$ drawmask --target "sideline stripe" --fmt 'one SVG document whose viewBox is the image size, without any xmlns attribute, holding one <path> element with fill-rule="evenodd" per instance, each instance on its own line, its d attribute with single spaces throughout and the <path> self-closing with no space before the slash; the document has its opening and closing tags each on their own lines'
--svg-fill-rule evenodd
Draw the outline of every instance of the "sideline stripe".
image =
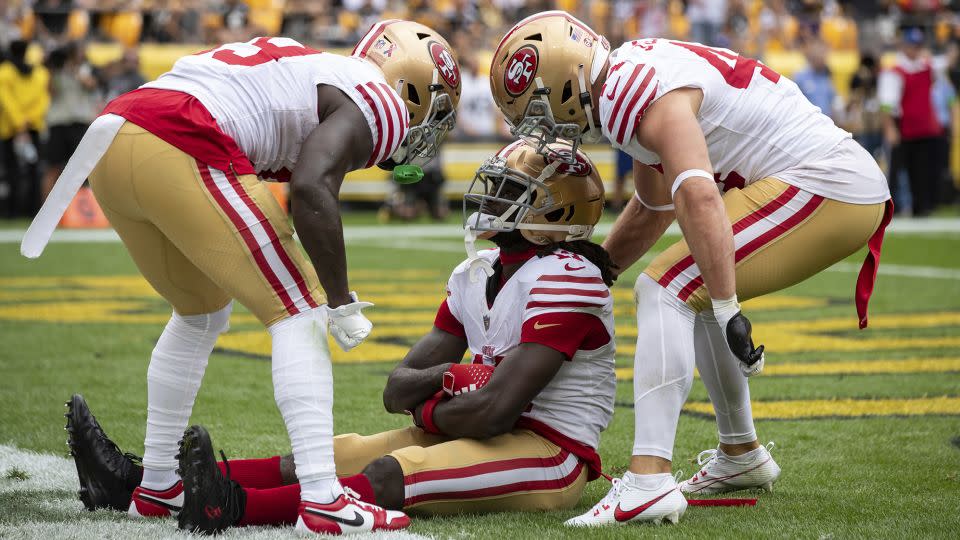
<svg viewBox="0 0 960 540">
<path fill-rule="evenodd" d="M 767 364 L 760 376 L 798 376 L 843 375 L 892 374 L 927 373 L 941 373 L 960 372 L 960 357 L 948 358 L 910 358 L 898 360 L 852 361 L 773 364 Z M 617 379 L 624 381 L 633 380 L 633 367 L 616 368 Z"/>
<path fill-rule="evenodd" d="M 814 400 L 760 401 L 752 402 L 753 417 L 757 419 L 787 419 L 839 417 L 886 416 L 949 415 L 960 415 L 960 397 L 943 397 L 900 399 L 848 399 Z M 714 412 L 711 402 L 689 402 L 684 406 L 683 411 L 713 416 Z"/>
</svg>

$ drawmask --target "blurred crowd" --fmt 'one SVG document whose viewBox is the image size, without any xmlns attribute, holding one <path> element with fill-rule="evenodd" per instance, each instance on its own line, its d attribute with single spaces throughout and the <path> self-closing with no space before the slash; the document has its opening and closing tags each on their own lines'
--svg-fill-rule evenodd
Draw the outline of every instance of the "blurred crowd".
<svg viewBox="0 0 960 540">
<path fill-rule="evenodd" d="M 949 164 L 952 135 L 959 127 L 955 89 L 960 82 L 957 42 L 960 38 L 960 2 L 945 0 L 275 0 L 0 0 L 0 179 L 0 216 L 33 216 L 90 121 L 108 100 L 143 83 L 136 47 L 145 43 L 213 43 L 246 40 L 259 35 L 286 35 L 318 48 L 350 48 L 375 21 L 390 18 L 414 19 L 445 34 L 460 57 L 464 77 L 456 141 L 505 140 L 509 135 L 493 104 L 485 72 L 490 52 L 510 25 L 532 13 L 554 8 L 572 12 L 609 38 L 614 47 L 635 36 L 676 38 L 729 48 L 759 58 L 784 52 L 801 52 L 807 64 L 791 75 L 805 95 L 887 165 L 899 210 L 925 216 L 939 204 L 952 202 L 954 190 Z M 427 171 L 428 183 L 399 192 L 386 207 L 391 215 L 407 219 L 425 210 L 438 220 L 445 216 L 442 166 Z M 116 42 L 126 49 L 121 60 L 93 67 L 84 55 L 86 42 Z M 827 53 L 847 50 L 861 60 L 848 86 L 831 73 Z M 620 205 L 632 162 L 617 158 L 618 183 L 611 204 Z M 28 42 L 40 46 L 43 62 L 28 62 Z M 923 126 L 913 126 L 919 113 Z"/>
</svg>

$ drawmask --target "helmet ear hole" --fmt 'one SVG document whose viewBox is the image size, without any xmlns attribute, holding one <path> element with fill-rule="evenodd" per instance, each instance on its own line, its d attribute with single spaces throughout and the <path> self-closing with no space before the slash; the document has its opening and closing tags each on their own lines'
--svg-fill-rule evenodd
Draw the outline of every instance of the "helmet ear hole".
<svg viewBox="0 0 960 540">
<path fill-rule="evenodd" d="M 418 106 L 421 104 L 418 92 L 415 86 L 411 83 L 407 83 L 407 99 L 409 100 Z"/>
<path fill-rule="evenodd" d="M 429 35 L 431 34 L 418 32 L 417 35 L 416 33 L 418 39 L 422 40 L 427 38 L 431 36 Z"/>
<path fill-rule="evenodd" d="M 566 103 L 572 96 L 572 89 L 571 82 L 569 79 L 565 84 L 562 91 L 561 96 L 561 103 Z"/>
<path fill-rule="evenodd" d="M 542 41 L 542 35 L 541 33 L 537 33 L 531 35 L 524 38 L 525 40 L 536 41 Z"/>
<path fill-rule="evenodd" d="M 560 209 L 554 210 L 546 214 L 545 217 L 551 223 L 560 221 L 564 216 L 566 209 L 561 207 Z"/>
</svg>

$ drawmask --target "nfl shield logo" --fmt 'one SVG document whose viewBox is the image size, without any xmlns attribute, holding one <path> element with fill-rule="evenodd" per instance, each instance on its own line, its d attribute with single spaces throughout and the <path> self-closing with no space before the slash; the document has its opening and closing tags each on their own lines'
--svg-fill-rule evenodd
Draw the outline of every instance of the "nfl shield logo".
<svg viewBox="0 0 960 540">
<path fill-rule="evenodd" d="M 490 319 L 489 315 L 484 315 L 483 318 L 483 322 L 485 330 L 489 330 L 489 327 Z"/>
</svg>

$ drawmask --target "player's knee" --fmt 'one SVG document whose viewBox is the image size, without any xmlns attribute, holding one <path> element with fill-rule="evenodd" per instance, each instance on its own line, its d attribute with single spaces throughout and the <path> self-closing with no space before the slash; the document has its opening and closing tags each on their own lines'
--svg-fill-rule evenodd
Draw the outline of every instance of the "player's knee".
<svg viewBox="0 0 960 540">
<path fill-rule="evenodd" d="M 404 488 L 403 471 L 398 461 L 393 456 L 384 456 L 373 461 L 364 468 L 363 473 L 368 479 L 375 494 L 377 504 L 385 508 L 399 510 L 403 508 L 404 494 Z"/>
<path fill-rule="evenodd" d="M 217 311 L 209 313 L 194 315 L 181 315 L 174 311 L 171 321 L 177 326 L 187 330 L 192 333 L 207 335 L 218 335 L 228 330 L 229 326 L 229 320 L 232 309 L 233 302 L 231 301 L 224 307 Z"/>
</svg>

